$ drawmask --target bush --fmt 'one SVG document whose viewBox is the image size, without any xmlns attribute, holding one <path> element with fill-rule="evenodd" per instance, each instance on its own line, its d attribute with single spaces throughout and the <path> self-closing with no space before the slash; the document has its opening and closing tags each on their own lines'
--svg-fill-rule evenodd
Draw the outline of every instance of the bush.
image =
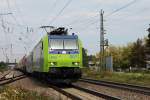
<svg viewBox="0 0 150 100">
<path fill-rule="evenodd" d="M 6 70 L 7 68 L 5 63 L 4 62 L 0 62 L 0 72 L 2 72 Z"/>
<path fill-rule="evenodd" d="M 35 92 L 25 90 L 21 88 L 6 87 L 2 87 L 0 90 L 0 100 L 51 100 L 53 99 L 47 96 L 44 96 L 40 95 Z"/>
</svg>

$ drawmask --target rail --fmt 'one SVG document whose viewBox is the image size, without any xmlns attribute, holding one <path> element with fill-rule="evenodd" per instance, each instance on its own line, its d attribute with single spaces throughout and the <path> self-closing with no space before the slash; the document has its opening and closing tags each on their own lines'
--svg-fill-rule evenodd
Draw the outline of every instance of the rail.
<svg viewBox="0 0 150 100">
<path fill-rule="evenodd" d="M 87 82 L 92 84 L 105 86 L 115 88 L 122 89 L 135 92 L 137 93 L 141 93 L 145 95 L 149 95 L 150 97 L 150 88 L 148 87 L 141 86 L 128 84 L 114 82 L 106 81 L 98 80 L 81 78 L 79 81 L 83 82 Z"/>
</svg>

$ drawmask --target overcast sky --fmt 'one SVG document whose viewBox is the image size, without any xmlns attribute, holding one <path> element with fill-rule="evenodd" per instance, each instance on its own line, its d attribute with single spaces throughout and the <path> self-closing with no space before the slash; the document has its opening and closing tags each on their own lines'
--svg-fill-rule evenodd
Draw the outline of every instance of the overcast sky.
<svg viewBox="0 0 150 100">
<path fill-rule="evenodd" d="M 104 17 L 105 21 L 104 26 L 105 24 L 105 29 L 107 33 L 105 37 L 109 39 L 109 43 L 113 45 L 125 45 L 130 42 L 136 41 L 138 37 L 139 38 L 143 38 L 148 34 L 145 30 L 149 27 L 150 21 L 150 0 L 71 0 L 66 7 L 63 6 L 67 4 L 68 0 L 0 0 L 0 14 L 13 13 L 12 15 L 6 15 L 0 16 L 0 60 L 5 60 L 6 53 L 9 58 L 16 58 L 18 59 L 26 53 L 31 51 L 35 45 L 45 33 L 38 28 L 42 25 L 64 26 L 68 28 L 72 28 L 69 33 L 75 33 L 79 36 L 83 43 L 83 46 L 87 49 L 89 54 L 94 54 L 99 51 L 99 12 L 102 8 L 105 12 Z M 109 16 L 113 12 L 118 9 L 123 7 L 126 5 L 130 4 L 131 1 L 133 3 L 126 8 L 125 8 Z M 61 13 L 61 11 L 64 7 L 64 9 Z M 29 27 L 27 32 L 27 26 Z M 12 45 L 12 51 L 11 48 L 11 43 Z"/>
</svg>

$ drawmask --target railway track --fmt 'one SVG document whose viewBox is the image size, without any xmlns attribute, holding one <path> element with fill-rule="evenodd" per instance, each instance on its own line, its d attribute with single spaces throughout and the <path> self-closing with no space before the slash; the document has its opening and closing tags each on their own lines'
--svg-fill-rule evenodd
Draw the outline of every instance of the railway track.
<svg viewBox="0 0 150 100">
<path fill-rule="evenodd" d="M 77 96 L 74 95 L 68 92 L 61 88 L 54 85 L 48 85 L 49 87 L 54 89 L 55 90 L 60 93 L 73 100 L 83 100 Z"/>
<path fill-rule="evenodd" d="M 91 89 L 83 87 L 82 87 L 79 85 L 73 84 L 70 86 L 61 87 L 50 83 L 51 82 L 45 81 L 47 80 L 38 79 L 39 80 L 41 81 L 42 80 L 42 83 L 45 83 L 47 86 L 48 87 L 52 88 L 59 93 L 64 95 L 66 98 L 74 100 L 102 100 L 100 99 L 104 100 L 102 99 L 109 100 L 120 100 L 122 99 L 118 98 L 120 96 L 112 96 L 112 94 L 107 95 L 109 94 L 103 92 L 102 94 L 101 91 L 97 91 L 92 89 L 91 87 Z M 16 81 L 14 80 L 18 80 L 24 77 L 24 74 L 23 76 L 22 75 L 18 76 L 15 76 L 13 79 L 12 77 L 8 79 L 11 80 L 7 82 L 9 83 L 5 82 L 3 83 L 5 84 L 2 84 L 2 85 L 6 84 L 13 82 L 13 80 Z M 92 83 L 93 85 L 93 83 L 97 85 L 99 85 L 101 84 L 98 84 L 97 80 L 94 80 L 97 82 L 91 82 L 91 81 L 89 82 L 90 79 L 85 79 L 87 80 L 82 79 L 80 79 L 80 81 L 83 80 L 81 81 L 85 80 L 83 81 L 87 83 Z M 1 84 L 1 80 L 2 81 L 0 78 L 0 86 Z M 6 79 L 2 78 L 4 79 L 2 80 L 8 80 Z M 34 77 L 35 78 L 37 79 L 38 78 Z"/>
<path fill-rule="evenodd" d="M 91 90 L 87 88 L 84 88 L 74 84 L 69 85 L 67 84 L 61 84 L 53 82 L 49 80 L 39 79 L 41 78 L 33 77 L 38 80 L 39 80 L 43 83 L 48 87 L 53 89 L 59 93 L 62 94 L 70 100 L 70 99 L 73 100 L 121 100 L 120 98 L 109 95 L 102 93 L 101 93 L 97 91 Z"/>
<path fill-rule="evenodd" d="M 4 79 L 5 79 L 5 77 L 12 71 L 9 71 L 3 75 L 2 76 L 1 78 L 0 76 L 0 81 Z"/>
<path fill-rule="evenodd" d="M 15 75 L 15 72 L 13 71 L 9 71 L 9 72 L 3 75 L 0 79 L 0 86 L 8 84 L 16 81 L 22 79 L 26 77 L 24 74 L 20 75 Z"/>
<path fill-rule="evenodd" d="M 121 83 L 104 81 L 99 80 L 89 79 L 82 78 L 78 81 L 90 83 L 92 84 L 104 86 L 114 88 L 122 89 L 134 92 L 139 93 L 150 96 L 150 88 L 148 87 L 146 87 L 134 85 Z"/>
<path fill-rule="evenodd" d="M 73 100 L 102 100 L 100 99 L 109 100 L 120 100 L 122 99 L 112 96 L 108 95 L 95 91 L 85 88 L 72 84 L 73 85 L 62 87 L 63 86 L 51 85 L 47 85 L 51 88 L 52 88 L 62 94 Z"/>
<path fill-rule="evenodd" d="M 91 95 L 98 97 L 99 99 L 102 98 L 100 99 L 113 100 L 122 100 L 120 98 L 109 95 L 95 91 L 90 89 L 81 87 L 82 86 L 74 85 L 73 83 L 72 87 L 81 91 L 85 92 L 89 94 L 93 94 Z"/>
</svg>

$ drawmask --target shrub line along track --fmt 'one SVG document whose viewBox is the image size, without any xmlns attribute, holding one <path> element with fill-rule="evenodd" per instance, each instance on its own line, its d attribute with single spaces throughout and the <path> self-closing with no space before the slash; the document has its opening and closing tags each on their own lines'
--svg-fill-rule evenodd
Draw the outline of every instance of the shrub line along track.
<svg viewBox="0 0 150 100">
<path fill-rule="evenodd" d="M 84 78 L 82 78 L 78 81 L 90 83 L 92 84 L 105 86 L 109 87 L 114 88 L 122 89 L 135 92 L 138 93 L 142 93 L 142 94 L 150 96 L 150 88 L 148 87 L 139 86 L 135 85 L 127 84 L 114 82 L 106 81 L 97 80 Z"/>
</svg>

